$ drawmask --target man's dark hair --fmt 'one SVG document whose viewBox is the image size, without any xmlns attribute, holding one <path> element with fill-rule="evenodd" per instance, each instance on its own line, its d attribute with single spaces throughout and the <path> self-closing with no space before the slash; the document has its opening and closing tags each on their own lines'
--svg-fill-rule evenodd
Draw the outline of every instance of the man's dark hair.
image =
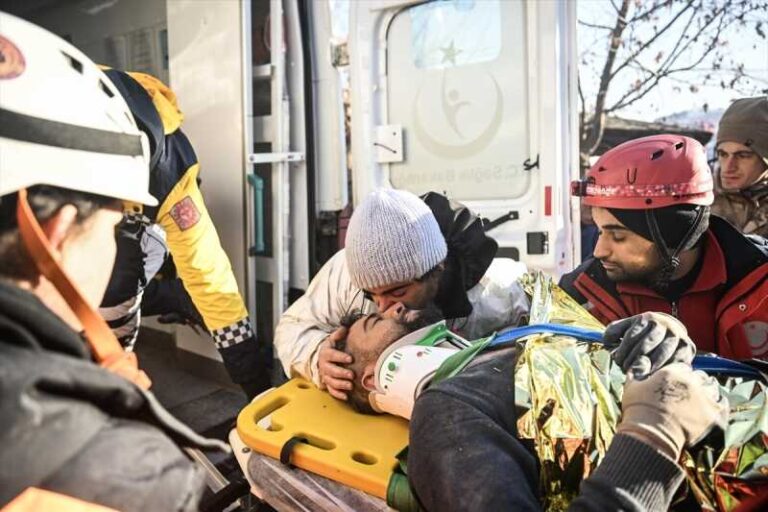
<svg viewBox="0 0 768 512">
<path fill-rule="evenodd" d="M 19 194 L 13 193 L 0 198 L 0 277 L 26 280 L 33 279 L 37 275 L 37 271 L 21 240 L 18 227 L 16 213 Z M 117 203 L 116 199 L 93 194 L 44 185 L 39 185 L 28 188 L 28 203 L 38 222 L 43 223 L 50 219 L 63 207 L 68 204 L 74 205 L 77 210 L 76 222 L 81 225 L 98 210 Z"/>
<path fill-rule="evenodd" d="M 376 414 L 371 405 L 368 398 L 369 392 L 364 388 L 360 379 L 366 366 L 380 357 L 381 353 L 374 350 L 362 350 L 358 349 L 358 353 L 354 354 L 350 351 L 346 339 L 336 342 L 336 349 L 349 354 L 353 359 L 352 363 L 342 366 L 353 371 L 354 377 L 352 381 L 353 388 L 349 395 L 349 403 L 356 411 L 365 414 Z M 399 322 L 403 327 L 402 336 L 437 322 L 443 318 L 442 312 L 433 304 L 420 311 L 418 317 L 406 322 Z M 357 311 L 345 315 L 341 321 L 342 325 L 349 328 L 357 321 L 366 316 Z M 398 339 L 386 340 L 390 343 L 394 343 Z"/>
</svg>

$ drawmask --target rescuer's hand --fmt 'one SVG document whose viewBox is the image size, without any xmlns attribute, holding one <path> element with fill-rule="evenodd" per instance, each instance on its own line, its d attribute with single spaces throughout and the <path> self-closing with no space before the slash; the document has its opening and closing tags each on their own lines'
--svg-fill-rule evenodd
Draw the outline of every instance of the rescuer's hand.
<svg viewBox="0 0 768 512">
<path fill-rule="evenodd" d="M 696 353 L 695 345 L 688 335 L 686 328 L 680 321 L 669 315 L 662 313 L 648 312 L 617 321 L 609 324 L 604 334 L 604 342 L 608 348 L 619 346 L 611 352 L 614 360 L 625 372 L 630 372 L 634 378 L 641 378 L 647 376 L 668 364 L 678 362 L 690 365 Z"/>
<path fill-rule="evenodd" d="M 320 345 L 318 356 L 318 368 L 321 385 L 334 397 L 341 400 L 347 400 L 347 391 L 352 391 L 352 381 L 354 378 L 354 372 L 339 365 L 348 364 L 352 362 L 352 357 L 348 354 L 335 348 L 337 342 L 345 339 L 347 335 L 347 328 L 340 327 L 328 336 Z"/>
<path fill-rule="evenodd" d="M 630 374 L 624 388 L 622 403 L 622 417 L 616 432 L 630 435 L 654 447 L 674 460 L 678 459 L 684 446 L 693 446 L 701 440 L 715 427 L 725 428 L 728 416 L 728 403 L 726 398 L 721 396 L 717 380 L 699 371 L 693 371 L 689 365 L 674 362 L 643 380 L 634 379 Z"/>
</svg>

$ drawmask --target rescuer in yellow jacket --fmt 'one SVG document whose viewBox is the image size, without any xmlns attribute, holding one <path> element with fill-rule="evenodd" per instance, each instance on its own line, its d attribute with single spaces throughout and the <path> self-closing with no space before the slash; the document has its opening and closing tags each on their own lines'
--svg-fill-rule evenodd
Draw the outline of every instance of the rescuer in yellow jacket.
<svg viewBox="0 0 768 512">
<path fill-rule="evenodd" d="M 149 137 L 151 154 L 150 192 L 160 203 L 155 207 L 126 203 L 123 220 L 118 229 L 118 252 L 114 270 L 100 311 L 125 347 L 130 351 L 136 340 L 143 308 L 145 315 L 168 315 L 185 323 L 203 325 L 210 333 L 231 378 L 242 387 L 249 399 L 270 386 L 271 355 L 267 347 L 258 344 L 228 258 L 222 247 L 215 227 L 209 215 L 199 188 L 199 165 L 193 148 L 181 129 L 183 114 L 178 108 L 175 94 L 159 80 L 147 74 L 122 72 L 110 69 L 105 71 L 126 100 L 138 125 Z M 153 279 L 170 255 L 179 279 Z"/>
</svg>

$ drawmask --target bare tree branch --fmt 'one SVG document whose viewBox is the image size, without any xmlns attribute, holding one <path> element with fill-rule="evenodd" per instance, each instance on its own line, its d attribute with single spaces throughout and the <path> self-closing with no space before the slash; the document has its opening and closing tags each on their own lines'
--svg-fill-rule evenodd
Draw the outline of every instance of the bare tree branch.
<svg viewBox="0 0 768 512">
<path fill-rule="evenodd" d="M 672 4 L 672 0 L 667 0 L 657 4 L 646 10 L 634 16 L 628 20 L 628 24 L 632 25 L 636 22 L 645 20 L 649 18 L 655 12 L 660 9 L 664 7 L 670 6 Z"/>
<path fill-rule="evenodd" d="M 660 69 L 655 72 L 649 71 L 650 75 L 633 89 L 626 93 L 610 107 L 605 109 L 606 114 L 627 107 L 646 96 L 661 80 L 674 74 L 690 71 L 698 67 L 703 61 L 713 50 L 723 30 L 725 21 L 723 14 L 726 11 L 727 3 L 708 21 L 705 27 L 717 20 L 720 20 L 715 34 L 712 38 L 710 43 L 701 53 L 697 59 L 688 65 L 677 68 L 672 67 L 691 43 L 691 39 L 675 54 L 671 54 Z"/>
<path fill-rule="evenodd" d="M 692 91 L 701 86 L 712 85 L 712 76 L 721 76 L 720 86 L 748 94 L 766 93 L 768 81 L 755 72 L 755 78 L 746 70 L 741 56 L 731 55 L 724 61 L 723 54 L 727 35 L 733 30 L 754 30 L 758 41 L 765 41 L 764 33 L 768 31 L 768 20 L 764 21 L 768 8 L 768 3 L 763 0 L 629 0 L 609 0 L 617 15 L 612 28 L 600 21 L 585 21 L 580 24 L 600 37 L 609 36 L 608 49 L 601 67 L 597 68 L 599 80 L 593 101 L 583 88 L 586 83 L 579 80 L 578 87 L 581 125 L 580 150 L 582 161 L 586 161 L 602 141 L 607 116 L 641 101 L 663 81 L 668 80 L 675 84 L 685 84 Z M 628 89 L 616 94 L 616 87 L 623 83 L 626 71 L 634 72 L 636 80 Z M 592 49 L 588 56 L 589 63 L 596 60 L 596 53 Z M 607 104 L 610 91 L 612 104 Z M 634 5 L 634 15 L 628 16 Z M 623 80 L 615 80 L 620 74 Z"/>
<path fill-rule="evenodd" d="M 578 22 L 579 26 L 580 25 L 592 28 L 593 28 L 610 31 L 614 29 L 612 27 L 598 24 L 594 24 L 580 20 Z"/>
<path fill-rule="evenodd" d="M 656 41 L 663 34 L 667 32 L 685 12 L 692 8 L 694 0 L 689 0 L 683 8 L 661 29 L 651 38 L 643 44 L 635 51 L 620 65 L 613 71 L 611 78 L 613 78 L 633 60 Z"/>
<path fill-rule="evenodd" d="M 585 126 L 582 152 L 588 154 L 592 154 L 596 148 L 603 136 L 605 116 L 604 113 L 606 95 L 608 91 L 608 86 L 612 77 L 612 70 L 616 55 L 621 43 L 621 37 L 623 32 L 626 27 L 626 18 L 629 7 L 629 0 L 622 0 L 622 4 L 615 23 L 614 29 L 612 30 L 608 55 L 604 64 L 597 95 L 594 112 L 591 121 Z"/>
</svg>

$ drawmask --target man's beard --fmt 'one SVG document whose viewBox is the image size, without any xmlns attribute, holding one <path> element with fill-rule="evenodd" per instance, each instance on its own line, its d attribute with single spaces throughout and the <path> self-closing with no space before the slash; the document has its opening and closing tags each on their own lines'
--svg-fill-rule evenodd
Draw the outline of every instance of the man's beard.
<svg viewBox="0 0 768 512">
<path fill-rule="evenodd" d="M 443 313 L 434 303 L 430 303 L 425 308 L 417 310 L 409 310 L 405 319 L 398 321 L 402 329 L 398 339 L 408 334 L 433 324 L 444 319 Z M 350 405 L 358 412 L 365 414 L 376 414 L 369 401 L 369 391 L 365 389 L 361 384 L 355 383 L 352 390 L 348 395 Z M 381 356 L 379 353 L 377 357 Z"/>
<path fill-rule="evenodd" d="M 650 264 L 638 267 L 632 267 L 628 268 L 618 263 L 612 262 L 606 262 L 608 266 L 603 265 L 604 270 L 609 279 L 614 282 L 622 282 L 644 284 L 655 283 L 663 267 L 659 261 L 655 261 Z M 604 260 L 600 260 L 602 265 Z"/>
</svg>

